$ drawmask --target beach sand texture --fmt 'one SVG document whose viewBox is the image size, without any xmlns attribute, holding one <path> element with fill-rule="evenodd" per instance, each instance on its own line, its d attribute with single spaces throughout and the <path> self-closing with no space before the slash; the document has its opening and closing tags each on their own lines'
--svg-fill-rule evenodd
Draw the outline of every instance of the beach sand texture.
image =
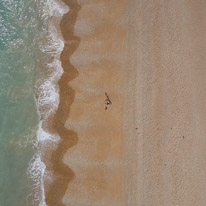
<svg viewBox="0 0 206 206">
<path fill-rule="evenodd" d="M 206 68 L 206 2 L 202 0 L 176 0 L 172 1 L 162 0 L 151 1 L 135 0 L 63 0 L 70 7 L 70 11 L 61 22 L 61 27 L 65 41 L 65 48 L 61 55 L 62 65 L 65 71 L 60 81 L 60 104 L 55 117 L 54 124 L 62 139 L 53 159 L 55 173 L 59 178 L 56 185 L 47 192 L 46 200 L 48 205 L 85 206 L 188 206 L 205 206 L 206 200 Z M 107 92 L 112 102 L 105 111 L 105 92 Z M 60 165 L 59 160 L 63 158 Z"/>
</svg>

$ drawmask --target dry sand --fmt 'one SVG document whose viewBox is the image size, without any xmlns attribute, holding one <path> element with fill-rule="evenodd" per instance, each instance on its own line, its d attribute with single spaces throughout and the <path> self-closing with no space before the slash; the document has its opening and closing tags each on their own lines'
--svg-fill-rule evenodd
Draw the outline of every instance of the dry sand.
<svg viewBox="0 0 206 206">
<path fill-rule="evenodd" d="M 62 169 L 55 163 L 57 169 L 55 173 L 66 177 L 60 181 L 50 194 L 54 200 L 56 192 L 64 185 L 62 192 L 58 197 L 67 206 L 206 206 L 206 200 L 206 57 L 206 0 L 158 0 L 154 1 L 138 0 L 65 0 L 65 2 L 78 3 L 75 10 L 70 11 L 73 20 L 65 18 L 61 23 L 66 44 L 62 57 L 63 65 L 65 71 L 63 81 L 64 86 L 60 87 L 61 103 L 54 123 L 62 126 L 56 126 L 62 137 L 61 148 L 66 144 L 65 148 L 54 161 L 58 161 L 62 156 L 65 164 L 72 170 L 64 168 L 66 173 L 57 172 Z M 106 111 L 104 108 L 105 92 L 109 93 L 112 103 Z M 50 205 L 60 205 L 58 202 Z M 76 42 L 72 48 L 71 43 Z"/>
</svg>

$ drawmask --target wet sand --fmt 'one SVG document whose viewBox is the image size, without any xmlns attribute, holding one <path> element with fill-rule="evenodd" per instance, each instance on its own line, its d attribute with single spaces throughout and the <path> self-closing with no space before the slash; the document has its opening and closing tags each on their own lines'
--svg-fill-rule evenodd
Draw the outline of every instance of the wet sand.
<svg viewBox="0 0 206 206">
<path fill-rule="evenodd" d="M 57 146 L 51 144 L 47 146 L 44 156 L 44 161 L 47 167 L 46 172 L 45 182 L 46 204 L 50 206 L 59 206 L 63 205 L 62 199 L 67 189 L 68 185 L 75 176 L 74 172 L 63 162 L 63 158 L 66 152 L 73 146 L 78 143 L 78 137 L 76 132 L 65 127 L 65 123 L 70 113 L 70 109 L 75 97 L 75 92 L 73 88 L 69 86 L 69 82 L 78 76 L 78 72 L 76 68 L 70 63 L 70 58 L 73 53 L 79 45 L 80 39 L 74 35 L 74 25 L 80 6 L 76 0 L 72 0 L 66 1 L 62 1 L 69 7 L 69 12 L 63 16 L 60 22 L 60 29 L 65 43 L 64 48 L 60 56 L 60 58 L 64 72 L 58 82 L 60 99 L 59 100 L 59 106 L 53 118 L 52 116 L 52 122 L 53 129 L 49 129 L 53 132 L 52 130 L 56 131 L 60 135 L 60 140 Z"/>
<path fill-rule="evenodd" d="M 61 137 L 61 141 L 57 149 L 52 155 L 54 172 L 58 178 L 47 194 L 47 205 L 86 206 L 118 206 L 138 206 L 142 205 L 151 206 L 186 206 L 205 206 L 206 176 L 206 89 L 206 59 L 204 55 L 206 50 L 206 3 L 202 0 L 192 1 L 179 1 L 101 0 L 65 0 L 71 10 L 62 20 L 61 27 L 65 41 L 65 47 L 60 58 L 65 72 L 59 82 L 60 88 L 60 104 L 55 117 L 54 125 Z M 112 102 L 108 109 L 104 110 L 105 92 L 107 92 Z"/>
</svg>

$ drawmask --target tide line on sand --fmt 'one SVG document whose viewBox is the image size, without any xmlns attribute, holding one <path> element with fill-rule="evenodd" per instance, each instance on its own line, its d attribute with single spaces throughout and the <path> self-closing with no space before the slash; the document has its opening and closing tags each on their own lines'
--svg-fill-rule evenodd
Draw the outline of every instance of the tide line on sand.
<svg viewBox="0 0 206 206">
<path fill-rule="evenodd" d="M 60 78 L 58 82 L 59 92 L 59 104 L 54 116 L 53 122 L 53 126 L 55 130 L 59 135 L 60 139 L 56 148 L 51 153 L 50 158 L 48 163 L 53 174 L 54 180 L 46 186 L 46 203 L 51 206 L 63 205 L 62 200 L 67 188 L 69 183 L 74 176 L 73 172 L 68 166 L 64 164 L 63 159 L 64 155 L 68 149 L 77 144 L 78 139 L 77 135 L 74 131 L 66 129 L 64 125 L 70 113 L 70 108 L 74 100 L 75 91 L 67 84 L 72 80 L 78 76 L 78 72 L 74 66 L 70 62 L 70 58 L 73 53 L 77 48 L 79 44 L 80 40 L 78 37 L 75 37 L 73 32 L 74 28 L 74 24 L 76 20 L 78 12 L 81 9 L 76 0 L 69 1 L 63 1 L 69 8 L 69 12 L 63 16 L 60 23 L 60 27 L 63 38 L 65 42 L 64 48 L 60 55 L 60 59 L 63 70 L 64 71 Z"/>
</svg>

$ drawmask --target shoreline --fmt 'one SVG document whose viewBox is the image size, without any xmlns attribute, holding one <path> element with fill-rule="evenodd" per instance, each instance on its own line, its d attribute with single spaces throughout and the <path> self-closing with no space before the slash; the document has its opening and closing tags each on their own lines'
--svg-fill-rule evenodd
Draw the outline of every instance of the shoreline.
<svg viewBox="0 0 206 206">
<path fill-rule="evenodd" d="M 48 170 L 50 162 L 49 158 L 49 154 L 55 147 L 58 141 L 59 137 L 51 126 L 51 122 L 53 114 L 54 113 L 59 102 L 59 98 L 57 82 L 62 72 L 62 68 L 60 64 L 60 54 L 63 48 L 64 42 L 63 44 L 61 33 L 59 32 L 59 28 L 58 23 L 61 19 L 64 13 L 68 11 L 68 9 L 64 7 L 63 3 L 58 0 L 55 0 L 51 2 L 47 2 L 43 5 L 41 13 L 45 18 L 42 19 L 43 23 L 44 29 L 41 34 L 44 34 L 38 43 L 38 50 L 37 56 L 39 61 L 36 67 L 38 70 L 37 77 L 35 83 L 35 93 L 34 97 L 39 121 L 35 128 L 36 130 L 36 138 L 32 144 L 36 151 L 30 161 L 27 170 L 27 174 L 32 183 L 32 192 L 28 195 L 27 200 L 28 204 L 44 206 L 46 205 L 45 200 L 45 192 L 48 185 L 46 183 L 51 182 L 46 180 L 51 177 Z"/>
</svg>

